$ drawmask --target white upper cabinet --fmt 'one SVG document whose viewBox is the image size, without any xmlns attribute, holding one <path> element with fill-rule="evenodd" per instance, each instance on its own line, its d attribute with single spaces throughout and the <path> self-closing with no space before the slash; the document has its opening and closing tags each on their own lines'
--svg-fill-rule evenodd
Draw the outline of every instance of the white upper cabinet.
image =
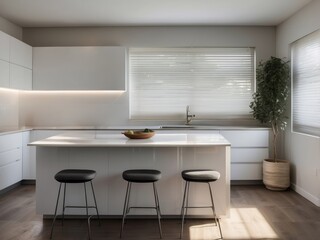
<svg viewBox="0 0 320 240">
<path fill-rule="evenodd" d="M 10 36 L 5 33 L 4 33 L 0 31 L 0 60 L 2 60 L 9 61 L 10 55 Z"/>
<path fill-rule="evenodd" d="M 18 65 L 12 64 L 10 64 L 10 88 L 24 90 L 32 90 L 32 70 Z"/>
<path fill-rule="evenodd" d="M 24 90 L 32 90 L 32 47 L 19 40 L 14 38 L 7 34 L 0 31 L 0 88 L 10 88 Z"/>
<path fill-rule="evenodd" d="M 10 43 L 10 62 L 24 67 L 27 68 L 32 69 L 32 47 L 19 40 L 12 37 L 11 36 Z"/>
<path fill-rule="evenodd" d="M 33 89 L 36 90 L 126 90 L 126 48 L 122 47 L 102 47 L 37 47 L 33 48 Z"/>
<path fill-rule="evenodd" d="M 0 87 L 7 88 L 11 87 L 10 86 L 10 79 L 9 62 L 1 60 L 0 61 Z"/>
</svg>

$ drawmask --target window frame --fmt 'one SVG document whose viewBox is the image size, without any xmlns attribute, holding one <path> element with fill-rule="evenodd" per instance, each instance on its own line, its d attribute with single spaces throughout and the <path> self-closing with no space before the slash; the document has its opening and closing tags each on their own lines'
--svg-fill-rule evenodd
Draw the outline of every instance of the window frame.
<svg viewBox="0 0 320 240">
<path fill-rule="evenodd" d="M 162 49 L 166 50 L 171 49 L 227 49 L 249 49 L 250 51 L 251 57 L 252 73 L 251 71 L 252 76 L 250 77 L 251 81 L 251 89 L 250 100 L 252 99 L 252 95 L 256 92 L 256 64 L 257 66 L 256 59 L 256 48 L 254 47 L 177 47 L 173 48 L 169 47 L 158 47 L 154 48 L 146 47 L 148 48 L 137 47 L 133 47 L 128 49 L 128 75 L 129 103 L 129 119 L 132 120 L 142 120 L 163 121 L 161 120 L 177 121 L 184 120 L 181 118 L 175 119 L 159 118 L 155 118 L 133 117 L 132 114 L 132 103 L 133 105 L 132 98 L 132 91 L 131 68 L 131 63 L 130 58 L 131 50 L 140 49 Z M 208 119 L 209 118 L 203 119 L 196 119 L 199 120 L 250 120 L 254 120 L 253 119 L 249 105 L 250 102 L 248 102 L 248 112 L 241 117 L 227 117 L 227 115 L 226 115 L 222 117 L 216 117 Z"/>
<path fill-rule="evenodd" d="M 302 130 L 303 126 L 307 128 L 309 127 L 306 125 L 296 126 L 294 125 L 298 125 L 294 122 L 294 117 L 295 111 L 294 107 L 295 99 L 294 100 L 295 95 L 295 91 L 294 86 L 295 88 L 294 69 L 294 64 L 296 60 L 294 59 L 295 55 L 294 50 L 294 46 L 300 41 L 308 37 L 310 37 L 314 34 L 319 34 L 318 39 L 320 42 L 320 29 L 317 30 L 312 32 L 298 39 L 290 44 L 290 51 L 291 57 L 290 55 L 291 63 L 291 115 L 290 113 L 291 119 L 291 132 L 294 133 L 308 136 L 320 139 L 320 127 L 318 127 L 315 131 L 317 132 L 312 132 L 308 130 Z M 320 57 L 320 52 L 319 54 L 319 59 Z M 320 78 L 320 73 L 319 75 L 319 80 Z M 319 95 L 320 97 L 320 92 Z"/>
</svg>

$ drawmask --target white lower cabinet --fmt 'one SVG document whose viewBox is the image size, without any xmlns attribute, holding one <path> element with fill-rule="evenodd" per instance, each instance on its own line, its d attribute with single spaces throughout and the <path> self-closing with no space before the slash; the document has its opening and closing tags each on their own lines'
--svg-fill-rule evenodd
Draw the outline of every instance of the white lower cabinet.
<svg viewBox="0 0 320 240">
<path fill-rule="evenodd" d="M 29 147 L 28 144 L 31 140 L 31 135 L 32 135 L 31 131 L 25 131 L 27 132 L 22 132 L 22 138 L 23 146 L 22 144 L 23 160 L 23 179 L 26 180 L 35 180 L 36 178 L 36 167 L 35 154 L 35 150 L 33 147 Z"/>
<path fill-rule="evenodd" d="M 1 135 L 0 138 L 0 190 L 1 190 L 22 180 L 22 133 L 12 133 L 14 134 Z"/>
<path fill-rule="evenodd" d="M 30 131 L 26 131 L 22 133 L 23 149 L 23 179 L 26 180 L 36 180 L 36 147 L 32 146 L 28 146 L 28 143 L 46 138 L 65 132 L 67 132 L 63 130 L 34 130 Z"/>
<path fill-rule="evenodd" d="M 269 157 L 269 129 L 263 130 L 226 130 L 220 131 L 220 134 L 224 136 L 231 144 L 231 180 L 262 180 L 262 166 L 263 160 Z"/>
</svg>

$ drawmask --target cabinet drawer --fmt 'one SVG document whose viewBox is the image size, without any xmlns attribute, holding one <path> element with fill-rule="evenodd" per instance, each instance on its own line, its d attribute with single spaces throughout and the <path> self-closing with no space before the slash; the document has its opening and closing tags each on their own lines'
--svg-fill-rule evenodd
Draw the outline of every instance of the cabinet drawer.
<svg viewBox="0 0 320 240">
<path fill-rule="evenodd" d="M 269 154 L 269 149 L 267 148 L 231 148 L 231 162 L 234 163 L 261 163 L 264 159 L 268 158 Z"/>
<path fill-rule="evenodd" d="M 16 133 L 12 134 L 9 134 L 0 136 L 0 153 L 3 152 L 10 150 L 16 149 L 19 148 L 21 149 L 22 145 L 22 137 L 21 133 Z"/>
<path fill-rule="evenodd" d="M 4 189 L 5 188 L 22 180 L 22 163 L 21 158 L 20 160 L 11 164 L 6 165 L 2 167 L 0 167 L 0 190 Z"/>
<path fill-rule="evenodd" d="M 22 150 L 20 149 L 13 149 L 15 150 L 11 150 L 4 152 L 0 153 L 0 168 L 10 164 L 14 163 L 18 161 L 21 161 L 22 157 Z"/>
<path fill-rule="evenodd" d="M 267 130 L 240 130 L 236 131 L 232 130 L 224 130 L 219 133 L 223 136 L 231 143 L 231 147 L 268 147 L 269 145 L 269 131 Z"/>
<path fill-rule="evenodd" d="M 261 180 L 262 178 L 262 163 L 232 163 L 231 166 L 231 180 Z"/>
</svg>

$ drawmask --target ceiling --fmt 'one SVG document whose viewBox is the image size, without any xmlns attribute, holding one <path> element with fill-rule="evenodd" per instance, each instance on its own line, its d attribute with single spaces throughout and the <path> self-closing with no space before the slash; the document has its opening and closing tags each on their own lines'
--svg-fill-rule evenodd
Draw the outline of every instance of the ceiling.
<svg viewBox="0 0 320 240">
<path fill-rule="evenodd" d="M 174 26 L 223 25 L 274 26 L 279 24 L 307 4 L 313 0 L 0 0 L 0 16 L 22 27 L 56 27 L 79 26 Z"/>
</svg>

